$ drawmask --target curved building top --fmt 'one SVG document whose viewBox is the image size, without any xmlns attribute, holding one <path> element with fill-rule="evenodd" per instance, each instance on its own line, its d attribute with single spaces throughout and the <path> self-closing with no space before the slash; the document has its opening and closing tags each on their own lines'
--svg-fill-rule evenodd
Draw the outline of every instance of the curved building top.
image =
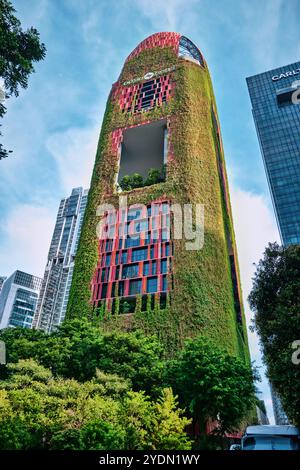
<svg viewBox="0 0 300 470">
<path fill-rule="evenodd" d="M 178 33 L 174 32 L 160 32 L 151 35 L 145 39 L 130 53 L 125 62 L 125 64 L 130 60 L 139 55 L 144 50 L 153 48 L 157 47 L 162 48 L 171 48 L 179 57 L 183 57 L 191 59 L 198 62 L 200 65 L 204 66 L 205 62 L 203 57 L 200 51 L 191 40 L 184 36 Z"/>
</svg>

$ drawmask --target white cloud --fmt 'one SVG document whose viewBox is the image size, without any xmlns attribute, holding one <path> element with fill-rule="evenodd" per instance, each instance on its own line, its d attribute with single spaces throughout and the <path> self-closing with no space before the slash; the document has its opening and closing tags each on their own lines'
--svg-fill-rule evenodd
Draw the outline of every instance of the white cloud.
<svg viewBox="0 0 300 470">
<path fill-rule="evenodd" d="M 99 133 L 99 123 L 94 127 L 85 129 L 79 128 L 70 128 L 64 132 L 52 134 L 47 140 L 46 145 L 48 150 L 53 156 L 57 164 L 59 174 L 63 188 L 67 195 L 73 187 L 83 186 L 85 189 L 89 187 L 96 151 Z"/>
<path fill-rule="evenodd" d="M 17 206 L 12 210 L 3 224 L 5 241 L 1 247 L 0 256 L 1 275 L 9 275 L 17 269 L 42 277 L 47 260 L 47 256 L 56 216 L 55 210 L 44 207 L 39 207 L 26 204 L 22 204 Z"/>
<path fill-rule="evenodd" d="M 199 0 L 190 0 L 188 3 L 184 0 L 170 0 L 166 2 L 162 2 L 159 0 L 154 0 L 150 2 L 147 0 L 135 0 L 135 4 L 140 11 L 147 19 L 151 21 L 152 26 L 158 31 L 170 31 L 181 32 L 186 29 L 191 29 L 191 23 L 195 21 L 195 15 L 193 11 L 193 7 L 199 4 Z"/>
<path fill-rule="evenodd" d="M 243 284 L 244 296 L 249 294 L 251 289 L 251 278 L 256 268 L 252 264 L 258 262 L 265 248 L 269 242 L 280 241 L 274 214 L 268 199 L 262 195 L 245 191 L 239 188 L 234 187 L 231 191 L 232 207 L 239 255 L 240 267 Z"/>
<path fill-rule="evenodd" d="M 250 325 L 252 316 L 247 299 L 251 290 L 252 280 L 255 270 L 254 263 L 258 262 L 269 242 L 279 241 L 279 236 L 273 211 L 268 201 L 264 196 L 245 191 L 237 187 L 231 188 L 231 198 L 236 237 L 243 294 L 247 324 Z M 248 337 L 250 350 L 252 359 L 261 368 L 260 373 L 262 377 L 262 383 L 259 387 L 263 392 L 269 418 L 273 419 L 273 412 L 268 384 L 264 375 L 264 368 L 262 365 L 259 343 L 257 335 L 248 331 Z"/>
</svg>

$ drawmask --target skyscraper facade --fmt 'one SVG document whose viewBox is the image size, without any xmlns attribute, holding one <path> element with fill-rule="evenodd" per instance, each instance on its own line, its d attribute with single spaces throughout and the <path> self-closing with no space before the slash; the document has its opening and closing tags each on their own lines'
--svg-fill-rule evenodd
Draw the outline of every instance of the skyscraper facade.
<svg viewBox="0 0 300 470">
<path fill-rule="evenodd" d="M 4 276 L 0 276 L 0 292 L 1 294 L 2 287 L 4 283 L 7 278 Z"/>
<path fill-rule="evenodd" d="M 300 107 L 293 99 L 299 100 L 300 74 L 300 61 L 292 64 L 281 67 L 247 78 L 247 83 L 251 101 L 253 116 L 260 145 L 281 239 L 284 246 L 300 243 Z M 288 424 L 288 419 L 282 407 L 280 397 L 271 385 L 272 398 L 275 420 L 276 424 Z"/>
<path fill-rule="evenodd" d="M 296 93 L 300 83 L 300 61 L 292 64 L 246 78 L 252 105 L 253 115 L 260 144 L 269 185 L 282 241 L 284 245 L 300 243 L 300 106 L 293 103 L 292 97 Z"/>
<path fill-rule="evenodd" d="M 272 400 L 273 410 L 274 414 L 275 424 L 280 425 L 288 425 L 289 421 L 287 416 L 282 406 L 281 401 L 279 396 L 272 385 L 271 383 L 270 386 Z"/>
<path fill-rule="evenodd" d="M 105 112 L 75 266 L 67 313 L 70 318 L 85 316 L 108 330 L 122 328 L 141 328 L 148 333 L 157 333 L 170 352 L 181 346 L 185 338 L 202 333 L 235 354 L 248 359 L 247 339 L 243 311 L 236 249 L 221 136 L 212 85 L 207 65 L 199 49 L 187 38 L 177 33 L 157 33 L 143 40 L 127 58 L 118 80 L 112 87 Z M 195 228 L 197 206 L 204 207 L 204 242 L 192 247 L 186 242 L 192 238 L 186 235 L 186 206 L 192 206 L 194 217 L 190 225 Z"/>
<path fill-rule="evenodd" d="M 39 292 L 41 287 L 42 279 L 27 273 L 17 270 L 11 276 L 7 278 L 3 285 L 0 295 L 0 329 L 11 327 L 18 327 L 31 328 L 37 304 Z"/>
<path fill-rule="evenodd" d="M 74 266 L 74 261 L 81 229 L 82 222 L 87 200 L 88 190 L 84 190 L 80 187 L 73 189 L 70 196 L 61 200 L 58 211 L 56 222 L 50 247 L 40 295 L 36 312 L 33 323 L 33 327 L 49 332 L 53 331 L 64 320 L 67 305 Z"/>
</svg>

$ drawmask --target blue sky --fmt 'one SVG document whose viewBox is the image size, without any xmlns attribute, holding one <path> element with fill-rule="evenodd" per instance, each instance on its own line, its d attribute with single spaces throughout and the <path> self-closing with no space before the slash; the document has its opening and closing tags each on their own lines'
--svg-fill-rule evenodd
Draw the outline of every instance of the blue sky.
<svg viewBox="0 0 300 470">
<path fill-rule="evenodd" d="M 0 275 L 8 275 L 17 268 L 39 275 L 43 273 L 59 200 L 68 194 L 73 186 L 88 187 L 100 128 L 106 101 L 111 85 L 117 78 L 125 58 L 139 42 L 149 35 L 159 31 L 177 31 L 189 37 L 202 51 L 210 68 L 216 96 L 229 177 L 243 288 L 245 300 L 249 292 L 254 263 L 258 260 L 267 242 L 278 239 L 278 235 L 252 117 L 245 77 L 299 60 L 300 51 L 299 34 L 299 15 L 300 5 L 298 0 L 201 0 L 170 0 L 164 3 L 159 0 L 21 0 L 12 0 L 23 26 L 36 26 L 48 50 L 44 61 L 36 65 L 36 73 L 30 77 L 29 88 L 20 92 L 20 96 L 7 101 L 8 112 L 3 122 L 4 144 L 15 153 L 0 163 Z M 250 335 L 252 357 L 260 364 L 257 340 L 254 335 Z M 265 381 L 261 386 L 270 413 L 270 399 Z M 248 320 L 251 314 L 246 304 Z"/>
</svg>

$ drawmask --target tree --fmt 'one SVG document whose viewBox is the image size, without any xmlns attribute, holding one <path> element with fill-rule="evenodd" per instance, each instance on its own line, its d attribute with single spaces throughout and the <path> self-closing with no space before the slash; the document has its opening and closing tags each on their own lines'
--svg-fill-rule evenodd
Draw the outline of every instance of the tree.
<svg viewBox="0 0 300 470">
<path fill-rule="evenodd" d="M 298 351 L 300 336 L 300 245 L 293 245 L 286 247 L 281 247 L 277 243 L 269 244 L 257 266 L 253 281 L 253 287 L 249 297 L 249 303 L 255 315 L 254 320 L 254 325 L 260 337 L 264 358 L 267 368 L 269 377 L 274 388 L 279 394 L 284 408 L 291 421 L 300 426 L 300 368 L 298 360 L 292 360 L 293 353 L 297 355 L 293 347 L 293 342 L 298 340 Z"/>
<path fill-rule="evenodd" d="M 58 330 L 50 335 L 33 330 L 28 330 L 20 328 L 8 329 L 0 331 L 0 339 L 6 343 L 7 357 L 8 362 L 24 359 L 34 358 L 44 366 L 50 369 L 53 374 L 82 381 L 93 379 L 97 368 L 108 374 L 113 373 L 131 381 L 134 391 L 143 390 L 151 396 L 157 396 L 162 387 L 162 378 L 164 365 L 163 358 L 163 348 L 155 336 L 147 336 L 139 331 L 123 333 L 119 332 L 103 333 L 99 327 L 84 319 L 75 319 L 64 323 L 58 328 Z"/>
<path fill-rule="evenodd" d="M 182 410 L 178 409 L 176 401 L 170 389 L 164 390 L 158 402 L 153 401 L 142 392 L 134 392 L 129 389 L 127 383 L 119 377 L 106 376 L 99 371 L 97 377 L 82 384 L 73 379 L 64 379 L 53 376 L 49 370 L 30 359 L 8 365 L 9 376 L 0 382 L 0 450 L 11 449 L 114 450 L 171 449 L 174 444 L 178 450 L 191 448 L 191 443 L 185 432 L 185 428 L 189 421 L 182 416 Z M 118 382 L 123 386 L 121 391 Z"/>
<path fill-rule="evenodd" d="M 132 189 L 138 188 L 143 186 L 143 177 L 138 173 L 133 173 L 133 175 L 131 177 L 131 185 Z"/>
<path fill-rule="evenodd" d="M 151 168 L 148 172 L 148 175 L 145 181 L 145 186 L 148 186 L 162 182 L 164 179 L 162 175 L 160 170 L 158 169 Z"/>
<path fill-rule="evenodd" d="M 184 432 L 186 428 L 192 421 L 186 417 L 182 417 L 184 410 L 178 409 L 178 397 L 174 396 L 171 388 L 164 388 L 162 394 L 154 406 L 155 410 L 156 421 L 153 434 L 154 447 L 166 450 L 172 450 L 176 449 L 189 450 L 191 447 L 191 441 L 187 437 Z"/>
<path fill-rule="evenodd" d="M 132 189 L 131 181 L 131 177 L 128 175 L 124 175 L 120 182 L 120 188 L 124 191 L 128 191 Z"/>
<path fill-rule="evenodd" d="M 184 405 L 192 418 L 194 426 L 198 422 L 201 434 L 205 432 L 206 424 L 210 421 L 218 421 L 218 431 L 222 433 L 237 430 L 242 422 L 250 412 L 256 401 L 255 394 L 254 380 L 256 376 L 251 367 L 238 358 L 229 354 L 202 336 L 195 339 L 187 341 L 185 347 L 175 360 L 171 361 L 167 370 L 167 380 L 179 396 L 180 404 Z"/>
<path fill-rule="evenodd" d="M 44 59 L 46 53 L 46 49 L 44 44 L 40 42 L 38 31 L 32 27 L 23 32 L 20 21 L 14 16 L 15 10 L 12 4 L 9 0 L 0 0 L 0 77 L 4 80 L 5 95 L 6 99 L 13 95 L 19 96 L 19 88 L 27 88 L 29 75 L 34 72 L 34 68 L 33 63 Z M 0 143 L 0 159 L 7 157 L 9 152 Z M 2 118 L 7 111 L 2 101 L 0 104 L 0 118 Z"/>
</svg>

